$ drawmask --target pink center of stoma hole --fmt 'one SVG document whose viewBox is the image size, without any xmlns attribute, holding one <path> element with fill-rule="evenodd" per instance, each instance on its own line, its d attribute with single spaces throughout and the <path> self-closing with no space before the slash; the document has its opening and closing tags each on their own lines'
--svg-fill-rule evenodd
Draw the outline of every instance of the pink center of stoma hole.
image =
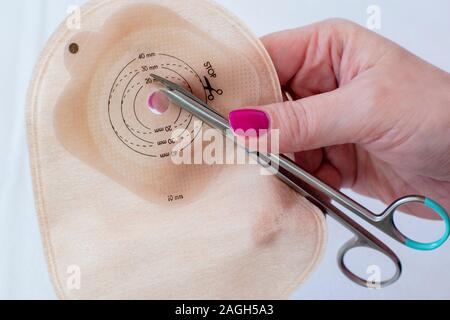
<svg viewBox="0 0 450 320">
<path fill-rule="evenodd" d="M 161 115 L 165 113 L 169 108 L 170 104 L 170 101 L 168 97 L 163 93 L 159 91 L 155 91 L 150 94 L 148 100 L 148 107 L 150 111 L 157 115 Z"/>
</svg>

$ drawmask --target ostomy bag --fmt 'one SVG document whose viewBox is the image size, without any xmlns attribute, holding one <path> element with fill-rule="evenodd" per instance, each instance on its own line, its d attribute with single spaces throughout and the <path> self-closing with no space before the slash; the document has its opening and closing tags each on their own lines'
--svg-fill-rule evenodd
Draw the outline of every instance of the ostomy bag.
<svg viewBox="0 0 450 320">
<path fill-rule="evenodd" d="M 48 266 L 55 289 L 61 299 L 256 299 L 287 298 L 316 267 L 324 249 L 325 228 L 323 213 L 272 175 L 263 175 L 258 165 L 218 164 L 176 164 L 171 158 L 174 146 L 174 132 L 181 130 L 193 137 L 185 146 L 203 145 L 201 131 L 208 127 L 172 103 L 157 112 L 148 106 L 158 86 L 149 75 L 154 73 L 181 85 L 225 116 L 234 108 L 271 103 L 283 100 L 276 73 L 269 57 L 259 40 L 231 15 L 213 3 L 201 0 L 100 0 L 90 2 L 82 7 L 78 19 L 62 24 L 48 43 L 37 66 L 29 92 L 29 146 L 36 203 Z"/>
</svg>

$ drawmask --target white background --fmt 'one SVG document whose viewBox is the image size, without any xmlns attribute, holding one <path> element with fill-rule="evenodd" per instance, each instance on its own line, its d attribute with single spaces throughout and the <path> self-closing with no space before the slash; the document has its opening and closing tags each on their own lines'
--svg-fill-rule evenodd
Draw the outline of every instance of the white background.
<svg viewBox="0 0 450 320">
<path fill-rule="evenodd" d="M 37 57 L 45 42 L 60 22 L 64 20 L 68 6 L 84 2 L 75 0 L 2 0 L 0 6 L 1 71 L 0 84 L 0 235 L 0 298 L 9 299 L 55 299 L 47 272 L 34 207 L 28 163 L 24 114 L 26 90 Z M 382 28 L 379 32 L 445 70 L 450 71 L 450 18 L 450 2 L 446 0 L 344 0 L 220 0 L 220 2 L 243 20 L 256 34 L 261 35 L 283 29 L 295 27 L 332 17 L 343 17 L 364 25 L 368 17 L 366 11 L 369 5 L 376 4 L 382 9 Z M 367 290 L 353 285 L 338 271 L 335 259 L 337 250 L 351 235 L 329 218 L 329 243 L 324 261 L 310 279 L 293 297 L 299 299 L 323 298 L 327 299 L 346 298 L 378 299 L 383 298 L 450 298 L 450 244 L 436 252 L 428 253 L 414 252 L 386 240 L 398 254 L 404 264 L 404 275 L 398 283 L 384 290 Z M 408 226 L 423 235 L 436 228 L 434 224 L 419 224 L 412 221 Z M 383 206 L 375 201 L 358 197 L 370 208 L 381 210 Z M 360 259 L 360 263 L 370 264 L 372 260 Z"/>
</svg>

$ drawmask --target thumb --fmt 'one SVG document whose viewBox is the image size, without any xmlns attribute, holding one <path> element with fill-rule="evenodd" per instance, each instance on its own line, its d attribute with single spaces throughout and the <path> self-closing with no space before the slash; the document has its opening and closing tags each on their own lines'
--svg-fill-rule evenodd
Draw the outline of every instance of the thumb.
<svg viewBox="0 0 450 320">
<path fill-rule="evenodd" d="M 341 88 L 334 91 L 294 101 L 279 103 L 248 109 L 243 109 L 232 111 L 229 116 L 230 124 L 234 132 L 238 135 L 254 136 L 254 132 L 267 132 L 272 136 L 275 130 L 279 130 L 279 148 L 281 153 L 287 153 L 311 150 L 336 145 L 358 142 L 358 135 L 365 124 L 362 122 L 363 110 L 352 110 L 349 100 L 345 91 Z"/>
</svg>

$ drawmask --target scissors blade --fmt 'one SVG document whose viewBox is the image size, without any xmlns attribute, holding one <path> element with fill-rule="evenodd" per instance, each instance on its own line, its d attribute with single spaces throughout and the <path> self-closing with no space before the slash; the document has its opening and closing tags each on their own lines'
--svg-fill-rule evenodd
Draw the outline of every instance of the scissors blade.
<svg viewBox="0 0 450 320">
<path fill-rule="evenodd" d="M 155 80 L 159 82 L 165 86 L 167 88 L 173 90 L 178 90 L 182 88 L 180 87 L 174 83 L 169 80 L 155 74 L 151 74 L 150 76 Z"/>
<path fill-rule="evenodd" d="M 155 80 L 159 82 L 165 86 L 168 90 L 173 91 L 180 93 L 183 97 L 178 96 L 177 98 L 178 102 L 183 104 L 183 106 L 189 108 L 188 112 L 194 113 L 194 115 L 198 116 L 198 112 L 194 112 L 200 107 L 207 111 L 207 113 L 212 114 L 215 119 L 210 120 L 214 122 L 220 121 L 222 125 L 221 125 L 220 129 L 231 129 L 228 127 L 224 128 L 225 121 L 224 123 L 224 117 L 215 110 L 208 105 L 190 92 L 178 85 L 167 79 L 161 77 L 155 74 L 149 75 Z M 194 107 L 186 105 L 191 103 L 185 99 L 187 98 L 197 103 L 199 106 Z M 209 119 L 201 119 L 210 125 Z"/>
</svg>

